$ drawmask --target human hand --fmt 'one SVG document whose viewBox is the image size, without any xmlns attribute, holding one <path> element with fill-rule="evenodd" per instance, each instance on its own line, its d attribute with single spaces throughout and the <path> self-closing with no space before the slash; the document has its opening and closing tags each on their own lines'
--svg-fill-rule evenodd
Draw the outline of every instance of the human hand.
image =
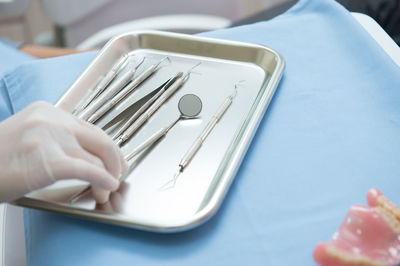
<svg viewBox="0 0 400 266">
<path fill-rule="evenodd" d="M 93 196 L 98 203 L 107 202 L 110 192 L 118 189 L 119 183 L 118 179 L 120 174 L 128 170 L 127 163 L 120 150 L 104 132 L 95 126 L 81 120 L 64 111 L 44 102 L 37 102 L 29 106 L 20 112 L 0 123 L 0 166 L 2 173 L 0 180 L 0 201 L 8 201 L 13 200 L 29 192 L 46 186 L 63 179 L 80 179 L 91 183 Z"/>
</svg>

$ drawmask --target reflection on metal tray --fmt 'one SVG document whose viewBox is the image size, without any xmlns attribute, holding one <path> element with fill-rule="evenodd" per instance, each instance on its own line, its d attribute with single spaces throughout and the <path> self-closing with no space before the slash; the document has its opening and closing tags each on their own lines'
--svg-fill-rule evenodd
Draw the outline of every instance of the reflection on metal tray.
<svg viewBox="0 0 400 266">
<path fill-rule="evenodd" d="M 180 71 L 184 72 L 200 62 L 184 85 L 170 98 L 161 107 L 137 133 L 122 146 L 123 153 L 128 154 L 157 130 L 168 125 L 179 116 L 178 101 L 184 94 L 195 94 L 201 99 L 203 106 L 198 119 L 181 120 L 161 139 L 129 161 L 131 168 L 119 190 L 111 194 L 110 201 L 103 205 L 96 205 L 89 192 L 85 194 L 73 203 L 68 200 L 88 185 L 78 180 L 60 181 L 48 187 L 30 194 L 16 201 L 18 205 L 47 210 L 145 230 L 164 232 L 175 232 L 189 229 L 207 220 L 218 208 L 231 183 L 255 131 L 273 95 L 282 74 L 284 63 L 282 57 L 276 52 L 263 46 L 178 34 L 151 31 L 126 33 L 111 40 L 59 100 L 56 106 L 71 112 L 85 94 L 112 66 L 123 54 L 130 53 L 146 58 L 138 72 L 166 57 L 170 59 L 169 63 L 161 67 L 125 100 L 112 109 L 95 123 L 111 135 L 117 116 L 124 110 Z M 174 177 L 182 157 L 212 118 L 220 106 L 240 82 L 233 103 L 209 135 L 190 163 L 180 175 L 174 186 L 168 189 L 159 189 Z"/>
</svg>

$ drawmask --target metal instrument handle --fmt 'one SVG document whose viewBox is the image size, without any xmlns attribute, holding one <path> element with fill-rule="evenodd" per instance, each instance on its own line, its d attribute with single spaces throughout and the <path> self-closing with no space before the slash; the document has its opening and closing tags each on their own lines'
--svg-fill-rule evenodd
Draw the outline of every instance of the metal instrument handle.
<svg viewBox="0 0 400 266">
<path fill-rule="evenodd" d="M 160 107 L 172 94 L 176 92 L 176 91 L 184 82 L 184 78 L 180 78 L 168 89 L 150 106 L 148 110 L 144 113 L 122 134 L 117 142 L 117 144 L 121 144 L 129 138 L 146 122 L 148 118 L 152 116 Z"/>
<path fill-rule="evenodd" d="M 94 113 L 88 120 L 88 122 L 93 123 L 103 116 L 106 112 L 112 108 L 123 99 L 139 85 L 146 79 L 151 75 L 153 74 L 156 68 L 156 65 L 153 65 L 150 67 L 145 71 L 140 74 L 137 78 L 132 81 L 124 88 L 119 92 L 111 99 L 106 103 L 103 105 L 96 111 Z"/>
<path fill-rule="evenodd" d="M 109 86 L 103 93 L 100 97 L 96 98 L 83 112 L 78 115 L 78 117 L 84 120 L 86 120 L 97 110 L 114 95 L 124 86 L 127 84 L 134 74 L 135 70 L 130 70 L 122 74 L 120 78 L 115 80 Z"/>
<path fill-rule="evenodd" d="M 130 160 L 146 148 L 150 146 L 159 139 L 167 133 L 168 129 L 169 128 L 162 128 L 154 134 L 142 143 L 137 147 L 129 154 L 125 157 L 126 160 Z"/>
<path fill-rule="evenodd" d="M 216 113 L 212 118 L 212 119 L 203 130 L 199 136 L 192 145 L 183 157 L 179 164 L 180 170 L 181 172 L 185 168 L 195 155 L 202 145 L 202 144 L 211 132 L 212 130 L 218 122 L 222 117 L 226 111 L 230 106 L 232 104 L 233 98 L 232 96 L 229 96 L 220 107 Z"/>
</svg>

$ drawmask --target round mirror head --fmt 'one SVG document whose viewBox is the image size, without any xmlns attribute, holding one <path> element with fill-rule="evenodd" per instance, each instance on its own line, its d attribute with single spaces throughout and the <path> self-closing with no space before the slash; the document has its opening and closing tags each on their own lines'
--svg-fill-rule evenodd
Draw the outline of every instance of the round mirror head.
<svg viewBox="0 0 400 266">
<path fill-rule="evenodd" d="M 196 117 L 201 112 L 202 108 L 202 104 L 201 99 L 197 96 L 193 94 L 187 94 L 183 96 L 182 96 L 178 104 L 178 108 L 182 116 L 187 117 Z"/>
</svg>

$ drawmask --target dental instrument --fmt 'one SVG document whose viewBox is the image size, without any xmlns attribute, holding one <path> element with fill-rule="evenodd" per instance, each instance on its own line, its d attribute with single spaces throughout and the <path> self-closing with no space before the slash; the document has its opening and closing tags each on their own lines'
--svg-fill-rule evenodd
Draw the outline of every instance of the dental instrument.
<svg viewBox="0 0 400 266">
<path fill-rule="evenodd" d="M 109 84 L 116 76 L 125 65 L 125 64 L 130 56 L 129 54 L 125 54 L 117 61 L 107 73 L 103 76 L 95 87 L 94 89 L 89 90 L 85 97 L 83 99 L 78 105 L 78 106 L 73 112 L 73 114 L 78 114 L 90 104 L 96 96 L 98 96 Z"/>
<path fill-rule="evenodd" d="M 140 99 L 130 104 L 125 108 L 121 108 L 121 110 L 119 110 L 118 114 L 113 117 L 108 123 L 103 126 L 102 125 L 102 129 L 106 131 L 109 128 L 115 125 L 119 125 L 113 129 L 113 133 L 114 132 L 119 128 L 125 124 L 129 117 L 133 115 L 135 113 L 144 105 L 158 92 L 165 86 L 169 80 L 167 80 L 161 85 Z M 115 133 L 111 134 L 115 136 Z"/>
<path fill-rule="evenodd" d="M 105 89 L 101 95 L 100 95 L 80 113 L 79 112 L 78 117 L 84 120 L 86 120 L 110 98 L 112 97 L 126 85 L 133 76 L 135 72 L 136 69 L 131 69 L 123 73 L 118 77 Z"/>
<path fill-rule="evenodd" d="M 164 102 L 178 90 L 187 80 L 192 70 L 196 67 L 202 63 L 200 62 L 194 66 L 187 71 L 182 77 L 178 78 L 174 84 L 167 90 L 149 107 L 147 111 L 140 116 L 136 121 L 121 134 L 117 141 L 117 145 L 121 145 L 135 133 L 158 109 L 162 106 Z"/>
<path fill-rule="evenodd" d="M 179 120 L 184 119 L 192 119 L 198 116 L 202 109 L 202 104 L 201 99 L 197 96 L 193 94 L 187 94 L 182 96 L 178 104 L 178 108 L 180 113 L 179 117 L 172 122 L 169 126 L 162 128 L 146 140 L 125 157 L 127 161 L 131 159 L 165 135 L 169 132 L 169 130 L 175 126 Z"/>
<path fill-rule="evenodd" d="M 229 96 L 228 96 L 204 129 L 189 149 L 185 154 L 181 160 L 178 166 L 178 170 L 175 174 L 172 180 L 171 180 L 160 188 L 166 189 L 168 184 L 173 183 L 170 187 L 174 186 L 178 177 L 183 171 L 190 162 L 201 147 L 206 138 L 207 138 L 213 129 L 223 116 L 231 105 L 232 105 L 233 101 L 237 94 L 237 85 L 235 85 L 235 89 L 233 93 Z"/>
<path fill-rule="evenodd" d="M 102 103 L 105 105 L 99 106 L 99 107 L 88 119 L 87 121 L 91 123 L 95 122 L 101 117 L 109 110 L 122 100 L 131 92 L 137 88 L 140 84 L 154 73 L 158 68 L 158 66 L 165 60 L 170 58 L 166 57 L 165 57 L 157 63 L 152 65 L 149 67 L 136 78 L 130 82 L 121 90 L 113 97 L 110 99 L 106 99 L 109 101 Z"/>
<path fill-rule="evenodd" d="M 139 110 L 138 110 L 121 126 L 113 136 L 112 139 L 115 140 L 138 118 L 141 114 L 147 110 L 152 103 L 156 100 L 179 78 L 183 75 L 183 72 L 179 72 L 173 77 L 168 80 L 156 89 L 138 101 L 136 102 L 139 102 L 146 98 L 155 91 L 157 91 L 158 92 L 154 95 L 141 106 Z"/>
</svg>

